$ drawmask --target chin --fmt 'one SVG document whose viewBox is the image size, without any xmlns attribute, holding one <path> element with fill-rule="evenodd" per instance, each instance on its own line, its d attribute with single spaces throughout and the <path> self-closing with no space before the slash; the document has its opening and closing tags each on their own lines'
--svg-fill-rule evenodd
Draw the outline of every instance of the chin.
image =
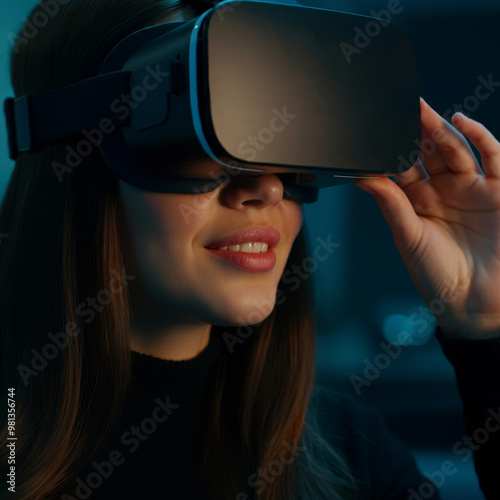
<svg viewBox="0 0 500 500">
<path fill-rule="evenodd" d="M 246 307 L 242 307 L 228 308 L 221 312 L 212 324 L 219 326 L 233 326 L 254 325 L 262 322 L 271 314 L 274 308 L 275 302 L 274 300 L 263 300 L 262 297 L 259 301 L 255 301 L 252 305 L 246 305 Z"/>
</svg>

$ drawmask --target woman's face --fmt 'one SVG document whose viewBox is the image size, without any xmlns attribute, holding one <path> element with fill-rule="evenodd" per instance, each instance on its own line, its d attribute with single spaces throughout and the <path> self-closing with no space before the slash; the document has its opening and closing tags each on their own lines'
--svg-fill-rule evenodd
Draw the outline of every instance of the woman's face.
<svg viewBox="0 0 500 500">
<path fill-rule="evenodd" d="M 262 175 L 227 180 L 213 191 L 203 194 L 154 193 L 136 188 L 120 180 L 120 197 L 122 202 L 125 228 L 124 255 L 126 272 L 138 277 L 129 284 L 133 308 L 139 308 L 150 318 L 160 313 L 174 323 L 196 322 L 223 326 L 259 323 L 270 314 L 274 306 L 277 288 L 293 242 L 302 225 L 302 210 L 297 202 L 283 199 L 283 184 L 276 175 Z M 267 243 L 269 247 L 265 253 L 249 253 L 248 246 L 239 247 L 243 252 L 213 249 L 239 244 L 247 243 Z"/>
</svg>

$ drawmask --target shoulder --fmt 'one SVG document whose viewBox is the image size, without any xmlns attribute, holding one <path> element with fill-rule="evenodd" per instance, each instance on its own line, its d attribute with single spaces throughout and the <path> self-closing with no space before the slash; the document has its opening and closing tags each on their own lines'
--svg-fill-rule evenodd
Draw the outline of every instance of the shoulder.
<svg viewBox="0 0 500 500">
<path fill-rule="evenodd" d="M 360 465 L 362 461 L 377 451 L 377 446 L 389 433 L 382 414 L 376 409 L 363 406 L 351 397 L 344 395 L 324 386 L 316 386 L 313 391 L 308 411 L 308 421 L 330 444 L 343 453 L 350 463 Z"/>
<path fill-rule="evenodd" d="M 326 440 L 328 444 L 345 458 L 361 487 L 363 499 L 378 499 L 383 500 L 408 498 L 426 482 L 434 494 L 428 498 L 439 498 L 439 492 L 420 472 L 411 453 L 389 430 L 379 410 L 363 406 L 354 399 L 322 386 L 316 386 L 313 391 L 307 417 L 308 423 Z"/>
<path fill-rule="evenodd" d="M 318 427 L 325 432 L 334 436 L 348 436 L 367 443 L 372 442 L 376 440 L 379 432 L 386 432 L 387 428 L 381 412 L 377 409 L 364 406 L 357 402 L 354 398 L 338 392 L 325 386 L 315 386 L 312 393 L 310 404 L 308 410 L 308 417 L 317 423 Z"/>
</svg>

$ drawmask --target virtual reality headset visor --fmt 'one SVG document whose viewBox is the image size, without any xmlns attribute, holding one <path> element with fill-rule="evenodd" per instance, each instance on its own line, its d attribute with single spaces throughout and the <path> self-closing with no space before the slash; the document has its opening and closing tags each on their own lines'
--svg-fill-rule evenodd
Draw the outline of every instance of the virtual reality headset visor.
<svg viewBox="0 0 500 500">
<path fill-rule="evenodd" d="M 80 137 L 74 152 L 85 142 L 100 150 L 107 164 L 123 180 L 139 188 L 159 192 L 197 193 L 210 191 L 226 179 L 275 173 L 283 180 L 285 197 L 304 202 L 316 201 L 319 188 L 335 185 L 358 177 L 396 174 L 410 166 L 401 160 L 411 156 L 420 138 L 420 108 L 415 59 L 409 42 L 397 27 L 383 20 L 322 9 L 246 0 L 222 2 L 193 20 L 160 24 L 137 31 L 120 42 L 107 57 L 99 76 L 38 95 L 25 95 L 5 102 L 11 156 L 75 136 Z M 379 23 L 377 36 L 355 37 L 370 23 Z"/>
</svg>

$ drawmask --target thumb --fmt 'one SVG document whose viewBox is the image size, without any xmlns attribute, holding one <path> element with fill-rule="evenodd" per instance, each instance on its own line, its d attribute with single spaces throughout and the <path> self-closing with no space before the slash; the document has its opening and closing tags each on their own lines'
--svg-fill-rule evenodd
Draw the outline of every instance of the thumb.
<svg viewBox="0 0 500 500">
<path fill-rule="evenodd" d="M 410 248 L 414 248 L 417 244 L 421 237 L 423 229 L 423 224 L 414 209 L 410 201 L 407 196 L 400 187 L 388 178 L 384 177 L 372 178 L 357 179 L 354 184 L 361 189 L 371 194 L 375 199 L 380 209 L 392 232 L 396 244 L 399 249 Z"/>
</svg>

